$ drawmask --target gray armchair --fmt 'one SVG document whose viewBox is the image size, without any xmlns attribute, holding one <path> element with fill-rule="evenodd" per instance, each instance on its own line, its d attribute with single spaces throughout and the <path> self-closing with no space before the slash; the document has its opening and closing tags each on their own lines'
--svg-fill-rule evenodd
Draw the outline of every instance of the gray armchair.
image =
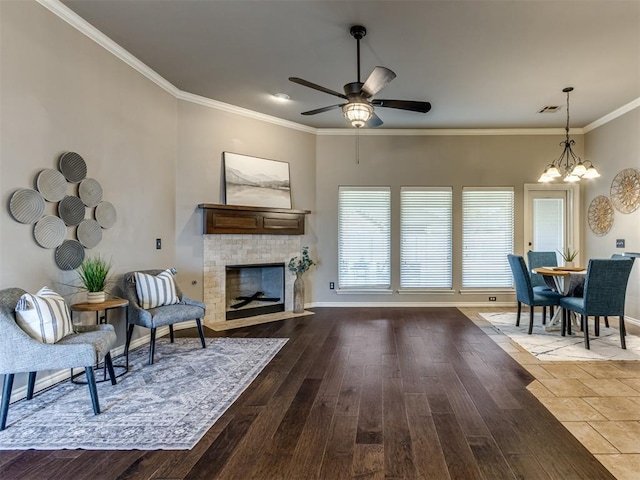
<svg viewBox="0 0 640 480">
<path fill-rule="evenodd" d="M 128 363 L 128 353 L 134 326 L 138 325 L 150 329 L 149 365 L 153 364 L 155 347 L 156 329 L 162 326 L 169 326 L 171 344 L 174 340 L 173 324 L 186 321 L 195 320 L 197 325 L 202 347 L 206 348 L 205 340 L 201 320 L 204 316 L 206 308 L 204 303 L 186 298 L 176 282 L 176 292 L 181 302 L 171 305 L 165 305 L 147 309 L 143 309 L 139 303 L 136 288 L 134 272 L 125 273 L 124 288 L 129 304 L 127 312 L 127 322 L 128 326 L 125 353 Z M 160 269 L 138 270 L 138 272 L 155 276 L 164 271 Z"/>
<path fill-rule="evenodd" d="M 80 367 L 84 367 L 91 397 L 94 414 L 100 414 L 100 409 L 93 367 L 102 357 L 109 372 L 111 383 L 115 385 L 116 381 L 110 354 L 110 350 L 116 342 L 116 335 L 112 325 L 76 326 L 73 333 L 52 344 L 42 343 L 32 338 L 20 328 L 15 319 L 15 308 L 18 301 L 25 291 L 19 288 L 0 289 L 0 374 L 4 374 L 4 382 L 0 412 L 0 431 L 5 429 L 15 373 L 29 373 L 27 389 L 27 400 L 31 400 L 33 396 L 37 370 L 54 370 Z"/>
</svg>

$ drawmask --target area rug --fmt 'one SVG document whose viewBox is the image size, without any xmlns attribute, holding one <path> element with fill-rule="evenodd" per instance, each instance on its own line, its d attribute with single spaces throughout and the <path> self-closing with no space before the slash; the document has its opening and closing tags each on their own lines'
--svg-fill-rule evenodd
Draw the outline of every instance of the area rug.
<svg viewBox="0 0 640 480">
<path fill-rule="evenodd" d="M 541 361 L 588 361 L 629 360 L 636 361 L 640 360 L 640 338 L 627 334 L 626 339 L 627 350 L 623 350 L 620 346 L 620 338 L 618 329 L 604 327 L 604 322 L 601 318 L 600 337 L 595 337 L 593 330 L 593 317 L 589 321 L 590 350 L 585 349 L 583 333 L 579 331 L 573 331 L 573 335 L 562 337 L 560 331 L 547 332 L 542 328 L 541 314 L 534 315 L 534 327 L 532 335 L 528 335 L 529 316 L 527 312 L 521 316 L 520 326 L 516 327 L 516 313 L 480 313 L 482 317 L 491 323 L 497 331 L 506 335 Z"/>
<path fill-rule="evenodd" d="M 27 449 L 49 450 L 64 449 L 154 450 L 165 449 L 191 449 L 214 423 L 260 373 L 288 340 L 280 338 L 225 338 L 207 339 L 207 348 L 202 350 L 199 338 L 176 338 L 174 345 L 163 339 L 157 341 L 154 365 L 148 365 L 148 349 L 143 348 L 130 352 L 130 371 L 118 379 L 118 384 L 114 386 L 108 381 L 97 385 L 102 413 L 94 416 L 87 386 L 65 382 L 35 396 L 31 401 L 23 400 L 10 405 L 7 428 L 0 432 L 0 450 Z M 115 359 L 114 363 L 119 364 L 122 359 Z"/>
</svg>

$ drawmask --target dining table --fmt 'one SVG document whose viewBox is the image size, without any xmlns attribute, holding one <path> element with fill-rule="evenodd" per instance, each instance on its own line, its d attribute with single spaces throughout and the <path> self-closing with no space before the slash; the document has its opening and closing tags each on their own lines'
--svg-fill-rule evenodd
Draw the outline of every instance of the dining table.
<svg viewBox="0 0 640 480">
<path fill-rule="evenodd" d="M 533 273 L 542 275 L 545 282 L 549 288 L 565 296 L 573 296 L 583 288 L 584 283 L 587 270 L 586 267 L 546 266 L 531 269 Z M 561 330 L 562 320 L 562 309 L 558 308 L 548 323 L 544 327 L 544 331 L 556 331 Z M 578 327 L 577 320 L 574 315 L 571 315 L 571 320 L 574 327 Z"/>
</svg>

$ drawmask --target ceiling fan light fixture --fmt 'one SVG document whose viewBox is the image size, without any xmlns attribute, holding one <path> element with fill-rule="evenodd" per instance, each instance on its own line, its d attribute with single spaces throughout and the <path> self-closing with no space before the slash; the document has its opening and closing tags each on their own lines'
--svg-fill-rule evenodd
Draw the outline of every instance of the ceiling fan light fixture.
<svg viewBox="0 0 640 480">
<path fill-rule="evenodd" d="M 367 103 L 359 103 L 350 103 L 346 104 L 342 107 L 343 113 L 346 119 L 349 120 L 352 126 L 358 128 L 364 127 L 373 115 L 373 107 Z"/>
</svg>

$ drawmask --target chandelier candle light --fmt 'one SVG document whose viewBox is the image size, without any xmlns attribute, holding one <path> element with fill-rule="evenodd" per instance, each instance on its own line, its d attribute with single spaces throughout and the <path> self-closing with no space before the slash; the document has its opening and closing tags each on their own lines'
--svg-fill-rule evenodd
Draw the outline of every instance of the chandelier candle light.
<svg viewBox="0 0 640 480">
<path fill-rule="evenodd" d="M 567 117 L 565 129 L 566 139 L 559 144 L 564 147 L 561 155 L 554 161 L 550 164 L 546 166 L 544 171 L 537 182 L 548 182 L 553 181 L 562 176 L 565 182 L 577 182 L 584 178 L 595 178 L 600 177 L 600 174 L 589 160 L 583 162 L 572 150 L 572 146 L 575 145 L 575 141 L 569 138 L 569 122 L 570 118 L 569 105 L 569 93 L 573 91 L 573 87 L 567 87 L 561 90 L 567 94 Z"/>
</svg>

